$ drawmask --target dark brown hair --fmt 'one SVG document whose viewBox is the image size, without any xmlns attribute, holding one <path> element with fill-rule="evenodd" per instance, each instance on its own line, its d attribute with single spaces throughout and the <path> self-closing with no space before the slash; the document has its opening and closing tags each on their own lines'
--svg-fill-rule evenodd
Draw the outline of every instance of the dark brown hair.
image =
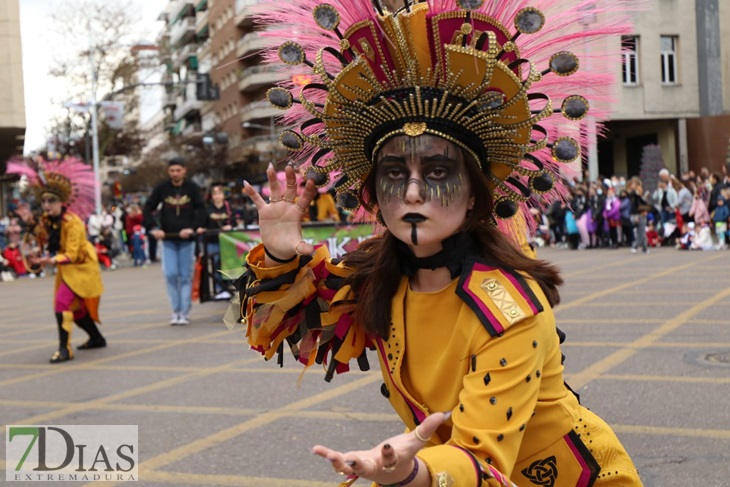
<svg viewBox="0 0 730 487">
<path fill-rule="evenodd" d="M 362 243 L 357 250 L 347 254 L 343 263 L 357 270 L 348 278 L 357 298 L 358 303 L 353 318 L 370 334 L 387 340 L 390 321 L 390 303 L 400 284 L 401 275 L 399 259 L 398 240 L 387 230 L 382 237 L 376 237 Z M 465 154 L 466 167 L 471 183 L 471 190 L 475 200 L 474 209 L 468 212 L 462 229 L 478 239 L 482 257 L 488 258 L 507 268 L 524 272 L 539 284 L 551 306 L 557 305 L 560 300 L 558 288 L 563 282 L 556 267 L 544 261 L 526 257 L 515 243 L 498 229 L 492 222 L 492 196 L 485 176 L 475 162 Z M 378 212 L 377 203 L 370 195 L 375 195 L 375 170 L 372 169 L 359 192 L 365 208 Z"/>
</svg>

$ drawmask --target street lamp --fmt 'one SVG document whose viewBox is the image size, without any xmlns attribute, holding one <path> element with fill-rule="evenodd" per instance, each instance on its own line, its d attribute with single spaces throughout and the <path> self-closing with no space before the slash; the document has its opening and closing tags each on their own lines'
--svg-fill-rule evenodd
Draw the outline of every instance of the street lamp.
<svg viewBox="0 0 730 487">
<path fill-rule="evenodd" d="M 586 121 L 587 126 L 586 129 L 588 140 L 588 159 L 589 181 L 594 181 L 598 179 L 598 173 L 599 169 L 598 164 L 597 138 L 596 131 L 596 122 L 594 117 L 588 114 Z M 588 29 L 593 24 L 597 21 L 596 6 L 594 1 L 581 7 L 581 14 L 579 22 L 584 29 Z M 586 45 L 585 50 L 585 63 L 586 71 L 590 71 L 591 67 L 591 50 L 590 45 Z"/>
<path fill-rule="evenodd" d="M 270 125 L 266 125 L 258 124 L 250 122 L 243 122 L 241 125 L 242 128 L 253 128 L 258 129 L 269 130 L 273 133 L 275 130 L 274 118 L 272 116 L 270 119 Z"/>
</svg>

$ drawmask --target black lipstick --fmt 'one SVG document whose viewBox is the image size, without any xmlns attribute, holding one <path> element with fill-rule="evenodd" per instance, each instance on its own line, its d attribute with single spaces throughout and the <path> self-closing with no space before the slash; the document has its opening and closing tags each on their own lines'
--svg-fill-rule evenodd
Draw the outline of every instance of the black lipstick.
<svg viewBox="0 0 730 487">
<path fill-rule="evenodd" d="M 404 215 L 402 219 L 403 221 L 412 225 L 411 236 L 412 241 L 413 245 L 418 245 L 417 228 L 417 224 L 422 222 L 426 220 L 426 217 L 420 214 L 414 213 L 409 213 Z"/>
<path fill-rule="evenodd" d="M 402 217 L 402 220 L 407 223 L 416 224 L 420 223 L 426 220 L 426 217 L 420 214 L 416 213 L 408 213 Z"/>
</svg>

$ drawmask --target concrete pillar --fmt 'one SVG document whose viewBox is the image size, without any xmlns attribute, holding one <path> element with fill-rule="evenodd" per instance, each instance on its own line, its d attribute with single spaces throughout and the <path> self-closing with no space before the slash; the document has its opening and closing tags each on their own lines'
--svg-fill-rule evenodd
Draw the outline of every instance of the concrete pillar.
<svg viewBox="0 0 730 487">
<path fill-rule="evenodd" d="M 689 168 L 688 153 L 687 130 L 687 122 L 686 118 L 681 118 L 677 120 L 678 128 L 678 139 L 679 161 L 678 160 L 679 171 L 678 178 L 682 174 L 688 172 Z"/>
<path fill-rule="evenodd" d="M 718 0 L 696 0 L 697 44 L 700 116 L 710 116 L 722 114 L 723 106 L 723 86 L 720 25 Z"/>
</svg>

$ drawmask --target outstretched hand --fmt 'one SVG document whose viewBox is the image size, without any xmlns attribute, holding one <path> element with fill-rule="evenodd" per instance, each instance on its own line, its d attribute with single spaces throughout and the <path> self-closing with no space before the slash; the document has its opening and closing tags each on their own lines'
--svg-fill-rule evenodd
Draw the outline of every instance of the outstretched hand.
<svg viewBox="0 0 730 487">
<path fill-rule="evenodd" d="M 369 450 L 341 452 L 319 445 L 313 447 L 312 452 L 328 460 L 331 464 L 335 471 L 343 475 L 360 477 L 382 485 L 397 484 L 407 478 L 414 470 L 414 461 L 418 462 L 416 455 L 427 443 L 428 439 L 433 435 L 438 427 L 449 418 L 450 414 L 437 412 L 430 415 L 415 429 L 410 432 L 391 437 Z M 418 468 L 420 476 L 427 476 L 428 472 L 426 468 Z"/>
<path fill-rule="evenodd" d="M 296 173 L 293 167 L 288 165 L 285 169 L 286 185 L 282 188 L 273 167 L 270 163 L 267 173 L 271 196 L 268 204 L 264 199 L 251 185 L 245 182 L 243 192 L 250 197 L 258 210 L 258 221 L 262 242 L 270 254 L 281 260 L 287 260 L 298 254 L 311 255 L 314 251 L 314 247 L 310 244 L 303 241 L 301 225 L 304 217 L 308 212 L 309 205 L 316 193 L 316 189 L 313 180 L 308 180 L 301 195 L 297 195 Z M 268 265 L 277 264 L 273 262 Z"/>
</svg>

